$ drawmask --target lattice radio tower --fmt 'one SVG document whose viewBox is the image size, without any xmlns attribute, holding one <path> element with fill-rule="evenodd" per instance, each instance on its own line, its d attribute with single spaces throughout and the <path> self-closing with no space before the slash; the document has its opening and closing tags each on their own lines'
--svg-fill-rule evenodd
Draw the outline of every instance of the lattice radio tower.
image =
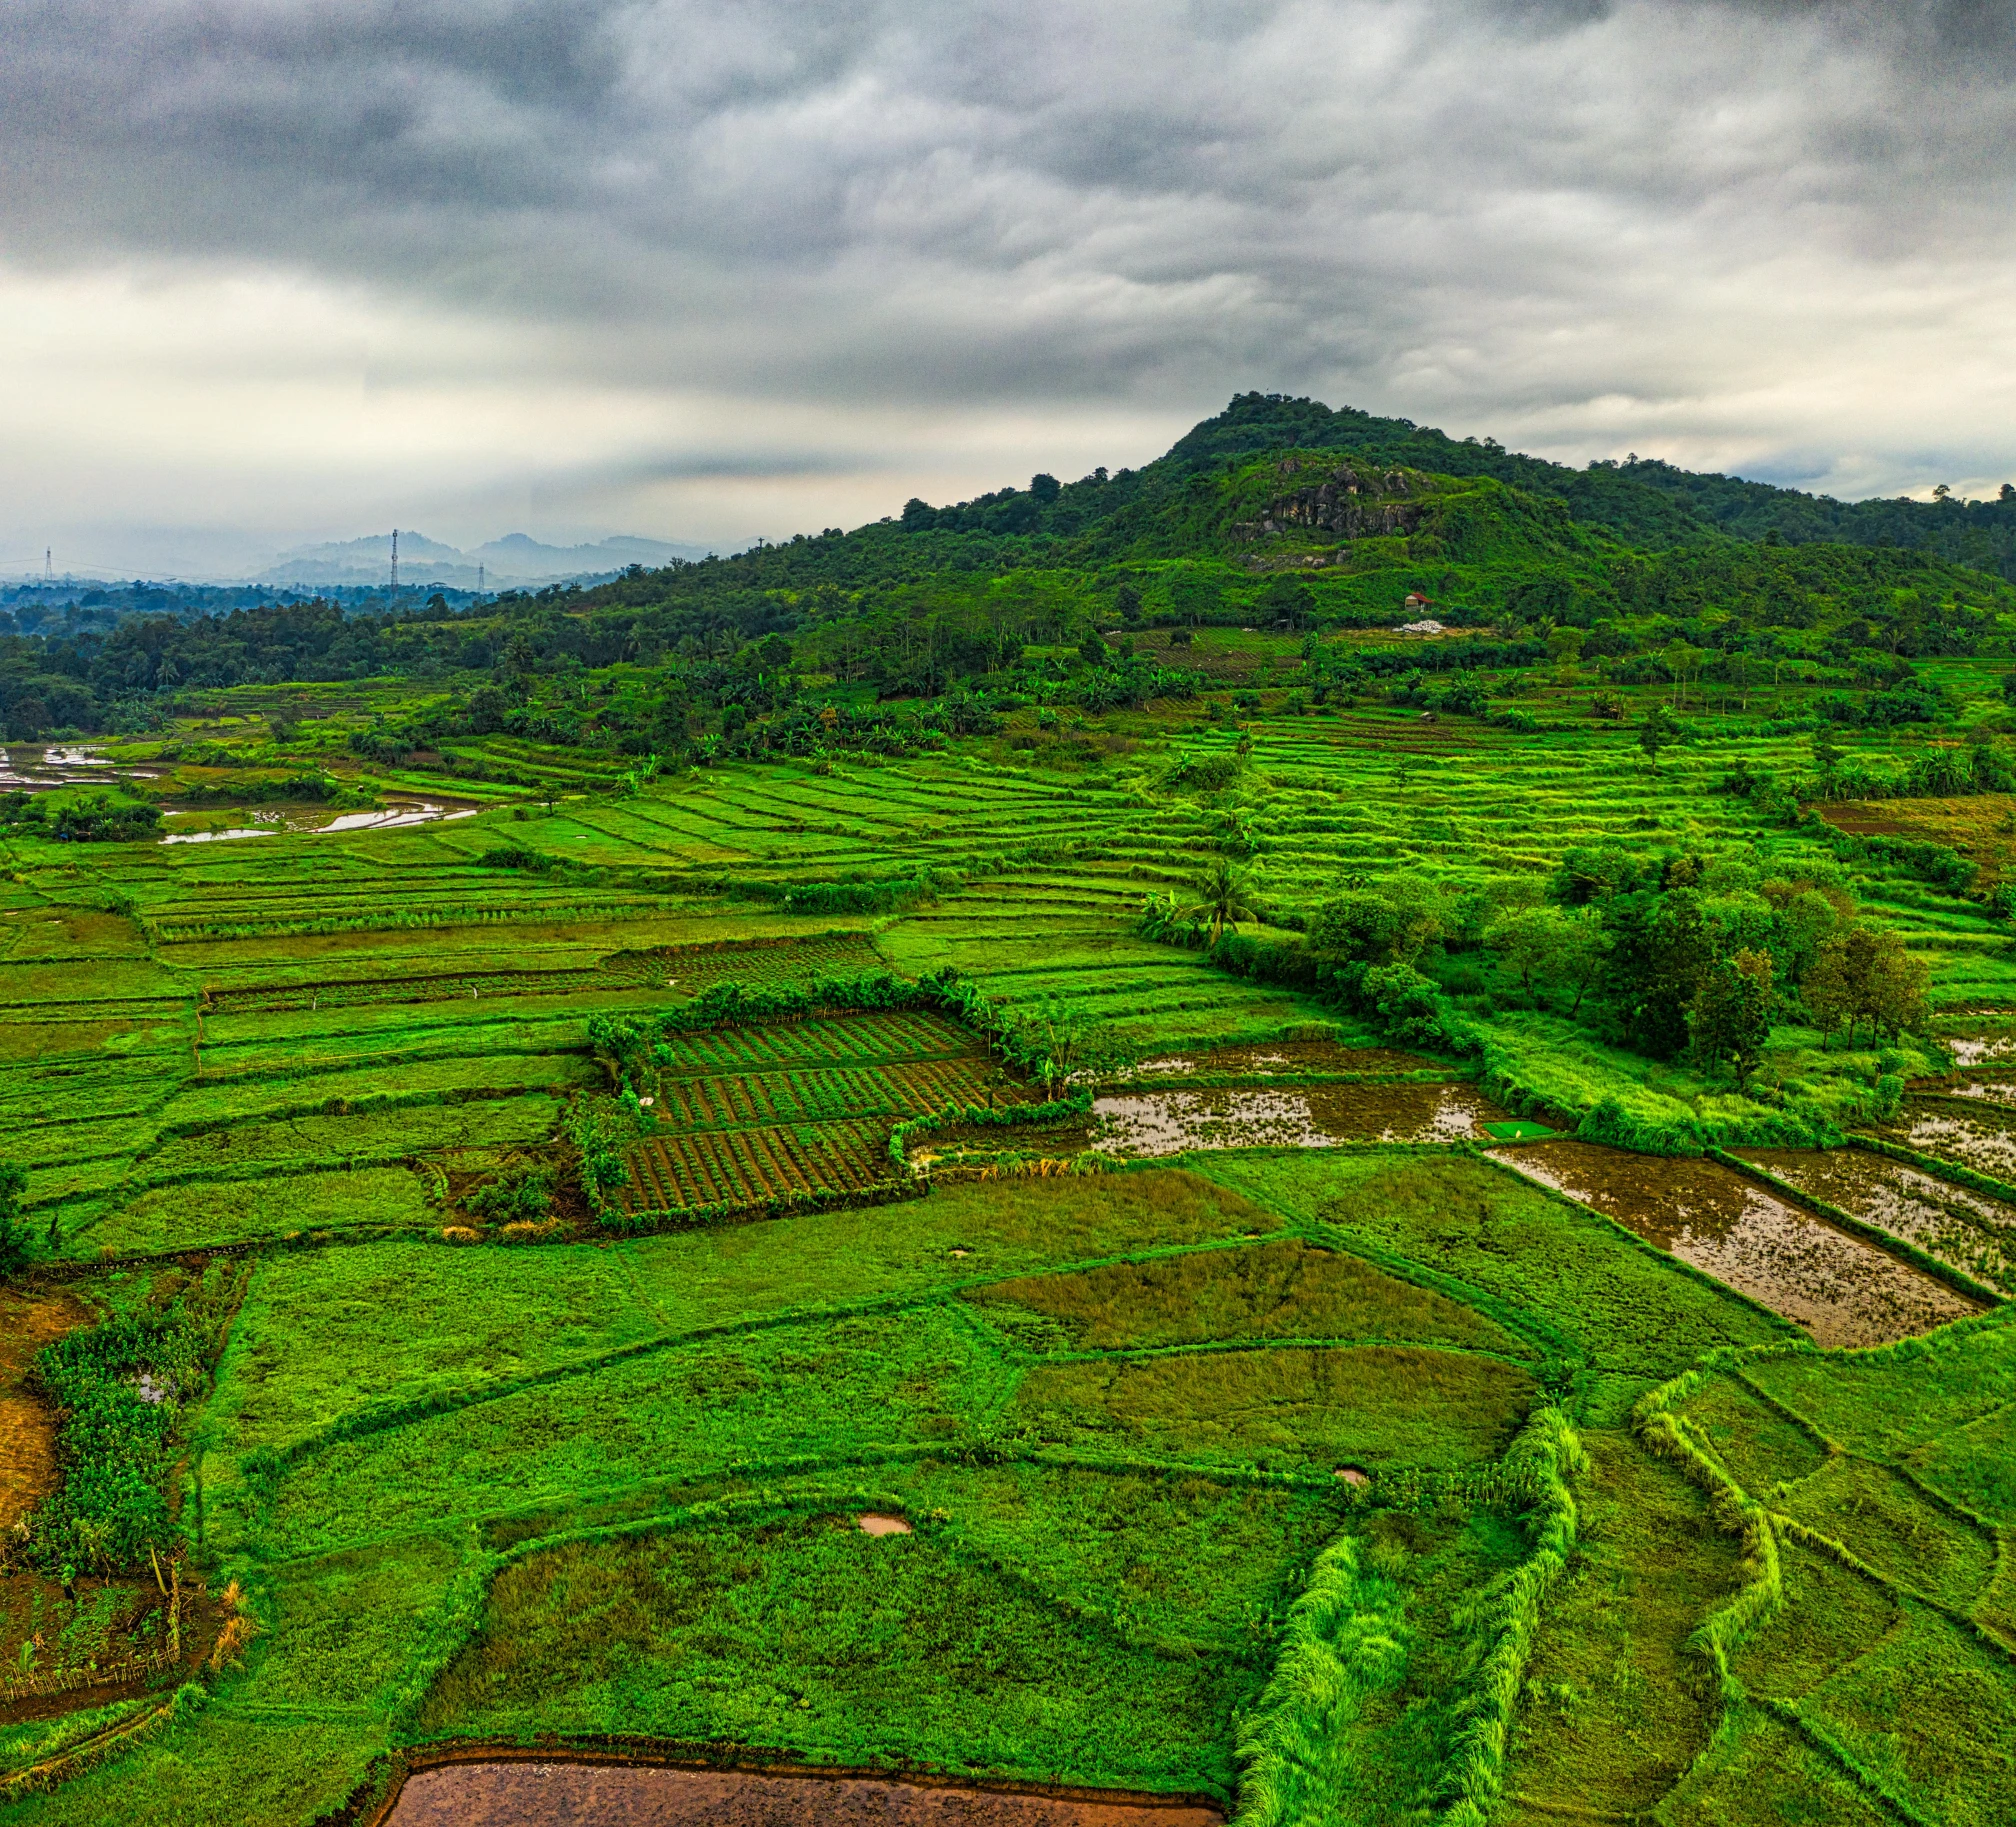
<svg viewBox="0 0 2016 1827">
<path fill-rule="evenodd" d="M 391 541 L 390 593 L 395 597 L 399 588 L 398 579 L 398 544 L 399 532 L 396 528 L 392 530 Z"/>
</svg>

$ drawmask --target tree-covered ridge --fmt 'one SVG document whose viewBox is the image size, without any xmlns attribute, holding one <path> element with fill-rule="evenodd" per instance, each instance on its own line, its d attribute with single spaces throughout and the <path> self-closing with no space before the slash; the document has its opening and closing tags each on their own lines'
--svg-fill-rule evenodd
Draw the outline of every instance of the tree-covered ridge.
<svg viewBox="0 0 2016 1827">
<path fill-rule="evenodd" d="M 1594 462 L 1584 470 L 1506 450 L 1491 438 L 1454 440 L 1438 430 L 1345 408 L 1333 411 L 1316 401 L 1256 394 L 1238 396 L 1224 413 L 1197 426 L 1173 447 L 1169 457 L 1195 469 L 1251 452 L 1292 445 L 1348 447 L 1384 461 L 1456 476 L 1488 476 L 1563 498 L 1577 520 L 1604 528 L 1629 543 L 1652 548 L 1720 533 L 1756 541 L 1774 534 L 1790 544 L 1834 543 L 1924 550 L 1958 563 L 2016 578 L 2016 484 L 2004 484 L 1991 501 L 1962 501 L 1945 494 L 1931 504 L 1902 497 L 1846 502 L 1760 482 L 1689 470 L 1652 458 Z"/>
</svg>

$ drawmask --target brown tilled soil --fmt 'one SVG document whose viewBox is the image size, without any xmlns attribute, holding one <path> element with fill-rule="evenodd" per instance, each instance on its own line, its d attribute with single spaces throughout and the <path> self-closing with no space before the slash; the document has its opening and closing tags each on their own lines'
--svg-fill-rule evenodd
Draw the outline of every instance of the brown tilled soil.
<svg viewBox="0 0 2016 1827">
<path fill-rule="evenodd" d="M 1886 835 L 1950 845 L 1982 866 L 1981 887 L 1992 886 L 2016 867 L 2016 827 L 2012 827 L 2012 814 L 2016 814 L 2016 795 L 1986 794 L 1959 798 L 1915 800 L 1841 801 L 1817 807 L 1821 817 L 1833 827 L 1855 835 Z"/>
<path fill-rule="evenodd" d="M 688 1827 L 902 1827 L 1219 1827 L 1223 1815 L 1209 1807 L 1148 1799 L 1011 1793 L 858 1777 L 829 1777 L 515 1760 L 450 1764 L 417 1772 L 406 1781 L 383 1827 Z"/>
<path fill-rule="evenodd" d="M 75 1299 L 62 1293 L 33 1295 L 0 1289 L 0 1535 L 11 1529 L 55 1483 L 55 1415 L 25 1384 L 30 1369 L 39 1351 L 91 1317 Z"/>
</svg>

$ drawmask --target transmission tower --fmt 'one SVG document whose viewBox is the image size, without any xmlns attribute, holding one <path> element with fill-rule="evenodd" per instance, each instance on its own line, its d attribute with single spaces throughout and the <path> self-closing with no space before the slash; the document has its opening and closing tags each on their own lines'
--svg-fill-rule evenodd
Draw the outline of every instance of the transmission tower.
<svg viewBox="0 0 2016 1827">
<path fill-rule="evenodd" d="M 486 568 L 484 564 L 479 563 L 479 575 L 478 596 L 482 595 L 485 589 Z"/>
<path fill-rule="evenodd" d="M 52 549 L 45 547 L 45 586 L 53 585 L 53 556 Z"/>
<path fill-rule="evenodd" d="M 391 535 L 390 595 L 396 597 L 398 590 L 398 529 L 394 528 Z"/>
</svg>

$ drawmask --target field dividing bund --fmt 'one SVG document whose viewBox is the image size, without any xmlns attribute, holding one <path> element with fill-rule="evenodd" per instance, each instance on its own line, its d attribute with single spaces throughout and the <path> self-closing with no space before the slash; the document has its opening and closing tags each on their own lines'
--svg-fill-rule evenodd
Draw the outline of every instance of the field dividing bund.
<svg viewBox="0 0 2016 1827">
<path fill-rule="evenodd" d="M 1735 1354 L 1660 1389 L 1639 1410 L 1647 1437 L 1702 1486 L 1722 1491 L 1754 1550 L 1739 1605 L 1755 1619 L 1732 1639 L 1729 1661 L 1751 1697 L 1818 1754 L 1797 1770 L 1795 1786 L 1813 1797 L 1844 1788 L 1863 1818 L 1953 1822 L 2001 1818 L 2016 1795 L 2006 1764 L 1955 1754 L 2016 1702 L 2016 1619 L 2008 1608 L 2001 1540 L 2016 1517 L 2005 1477 L 1986 1485 L 1962 1471 L 1961 1441 L 2016 1398 L 2009 1313 L 2001 1312 L 1933 1335 L 1832 1362 L 1799 1347 Z M 1738 1743 L 1724 1741 L 1688 1775 L 1682 1791 L 1712 1816 L 1756 1778 Z M 1904 1700 L 1924 1722 L 1917 1733 L 1885 1733 L 1884 1712 Z"/>
</svg>

